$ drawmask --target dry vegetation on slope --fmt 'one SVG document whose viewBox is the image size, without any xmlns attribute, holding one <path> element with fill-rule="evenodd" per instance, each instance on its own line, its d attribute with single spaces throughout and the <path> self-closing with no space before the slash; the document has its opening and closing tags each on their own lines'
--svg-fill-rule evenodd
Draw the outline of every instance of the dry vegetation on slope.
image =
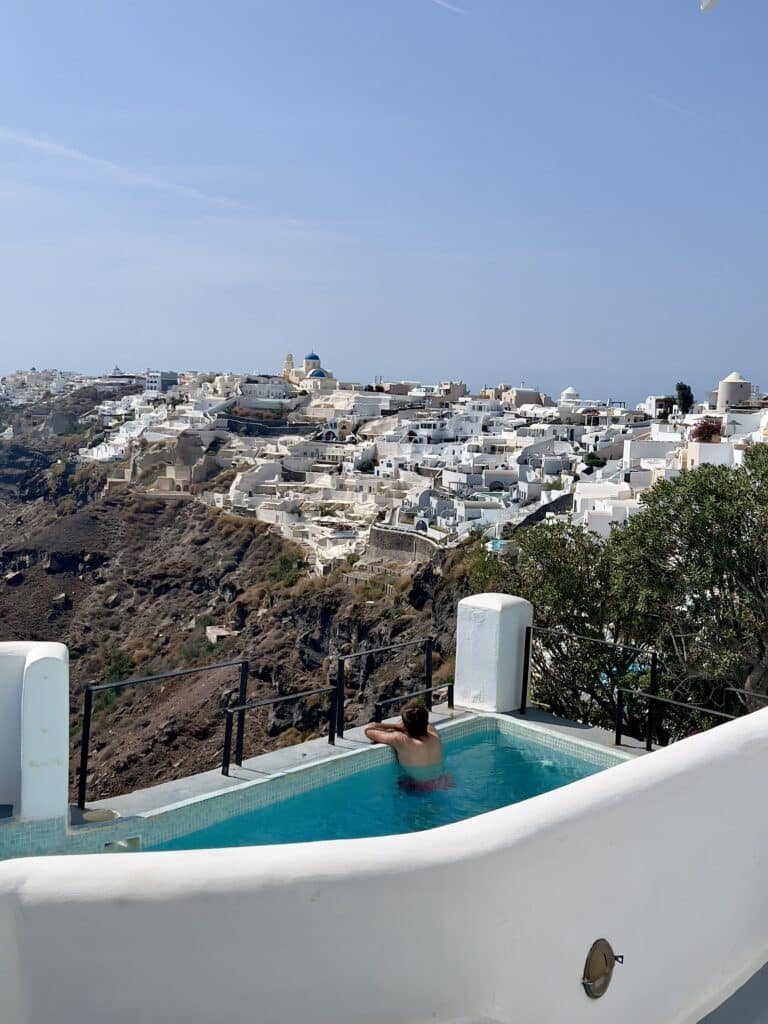
<svg viewBox="0 0 768 1024">
<path fill-rule="evenodd" d="M 19 490 L 0 496 L 0 567 L 14 582 L 0 582 L 0 634 L 3 639 L 45 639 L 66 642 L 71 652 L 72 765 L 77 764 L 83 687 L 89 682 L 136 676 L 244 657 L 250 662 L 249 696 L 270 695 L 326 685 L 334 654 L 435 633 L 437 637 L 437 678 L 450 674 L 455 603 L 466 583 L 460 553 L 453 554 L 442 567 L 423 566 L 413 578 L 402 577 L 395 597 L 387 597 L 375 582 L 350 589 L 338 573 L 324 580 L 307 577 L 302 553 L 257 523 L 209 510 L 187 497 L 156 498 L 132 489 L 103 497 L 90 474 L 67 471 L 65 485 L 36 466 L 25 475 L 20 487 L 29 486 L 29 474 L 47 474 L 38 484 L 35 501 L 20 501 Z M 89 796 L 104 796 L 216 766 L 220 762 L 223 732 L 223 708 L 236 699 L 237 669 L 228 669 L 175 679 L 156 687 L 135 689 L 99 700 L 94 728 Z M 376 697 L 416 688 L 423 668 L 420 655 L 404 652 L 395 657 L 361 659 L 348 674 L 347 721 L 362 721 L 370 716 Z M 284 704 L 278 711 L 249 715 L 245 753 L 254 753 L 322 731 L 327 717 L 322 697 L 314 703 Z M 213 646 L 206 641 L 205 626 L 222 625 L 238 632 Z"/>
</svg>

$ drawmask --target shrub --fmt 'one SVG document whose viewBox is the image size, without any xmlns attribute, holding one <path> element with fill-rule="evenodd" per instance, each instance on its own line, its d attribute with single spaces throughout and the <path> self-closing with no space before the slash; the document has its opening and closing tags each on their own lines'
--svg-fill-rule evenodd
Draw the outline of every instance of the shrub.
<svg viewBox="0 0 768 1024">
<path fill-rule="evenodd" d="M 294 596 L 300 596 L 303 594 L 321 590 L 326 586 L 328 579 L 318 576 L 311 576 L 307 575 L 301 577 L 293 587 L 292 592 Z"/>
<path fill-rule="evenodd" d="M 115 682 L 125 678 L 129 678 L 135 669 L 135 663 L 134 658 L 120 647 L 116 647 L 111 650 L 104 660 L 104 671 L 103 682 Z"/>
<path fill-rule="evenodd" d="M 214 645 L 208 642 L 203 632 L 200 634 L 192 637 L 183 644 L 180 649 L 180 655 L 184 662 L 188 664 L 198 664 L 204 661 L 215 650 Z"/>
<path fill-rule="evenodd" d="M 715 437 L 720 437 L 722 422 L 720 419 L 707 419 L 702 420 L 693 427 L 690 436 L 691 440 L 698 443 L 711 443 Z"/>
<path fill-rule="evenodd" d="M 303 576 L 304 559 L 303 552 L 300 559 L 290 551 L 283 551 L 274 558 L 268 573 L 268 577 L 271 581 L 282 584 L 286 587 L 293 587 Z"/>
</svg>

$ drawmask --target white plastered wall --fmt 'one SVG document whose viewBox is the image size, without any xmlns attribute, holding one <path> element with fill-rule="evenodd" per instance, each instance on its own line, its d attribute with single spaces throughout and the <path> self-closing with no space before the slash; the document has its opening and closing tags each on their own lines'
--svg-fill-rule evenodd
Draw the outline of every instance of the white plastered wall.
<svg viewBox="0 0 768 1024">
<path fill-rule="evenodd" d="M 693 1024 L 727 997 L 768 959 L 768 898 L 763 875 L 768 852 L 768 817 L 761 812 L 768 759 L 768 709 L 533 799 L 433 831 L 365 840 L 243 849 L 18 860 L 0 865 L 0 977 L 19 1014 L 13 1024 L 229 1023 L 412 1024 L 486 1018 L 504 1023 Z M 605 998 L 591 1002 L 579 983 L 591 942 L 603 936 L 625 957 Z"/>
<path fill-rule="evenodd" d="M 522 694 L 523 660 L 526 627 L 531 626 L 533 621 L 533 606 L 525 599 L 515 596 L 492 593 L 469 596 L 458 603 L 455 682 L 455 702 L 460 706 L 477 710 L 506 712 L 519 709 Z"/>
</svg>

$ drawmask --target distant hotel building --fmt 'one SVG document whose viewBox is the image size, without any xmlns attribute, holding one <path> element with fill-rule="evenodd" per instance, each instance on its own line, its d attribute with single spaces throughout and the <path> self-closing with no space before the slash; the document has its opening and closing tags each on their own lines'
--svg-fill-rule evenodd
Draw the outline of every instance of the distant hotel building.
<svg viewBox="0 0 768 1024">
<path fill-rule="evenodd" d="M 179 382 L 179 376 L 177 372 L 171 371 L 157 371 L 147 370 L 146 377 L 146 392 L 156 394 L 162 394 L 166 393 L 173 387 L 177 386 Z"/>
</svg>

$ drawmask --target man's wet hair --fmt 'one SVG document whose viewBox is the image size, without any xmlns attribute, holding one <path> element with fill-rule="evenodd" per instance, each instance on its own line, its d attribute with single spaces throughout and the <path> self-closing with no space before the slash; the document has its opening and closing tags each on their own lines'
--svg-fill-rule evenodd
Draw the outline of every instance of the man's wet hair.
<svg viewBox="0 0 768 1024">
<path fill-rule="evenodd" d="M 409 736 L 413 738 L 421 738 L 427 735 L 429 718 L 429 713 L 423 701 L 419 700 L 412 700 L 404 706 L 401 713 L 404 726 Z"/>
</svg>

